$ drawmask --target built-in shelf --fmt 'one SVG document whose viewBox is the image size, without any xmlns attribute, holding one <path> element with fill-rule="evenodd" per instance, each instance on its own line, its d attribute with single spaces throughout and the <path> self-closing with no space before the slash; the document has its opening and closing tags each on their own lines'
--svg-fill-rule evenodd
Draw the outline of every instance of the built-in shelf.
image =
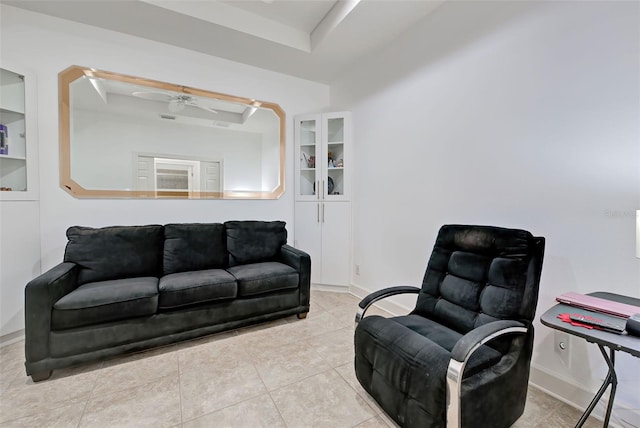
<svg viewBox="0 0 640 428">
<path fill-rule="evenodd" d="M 21 112 L 0 107 L 0 119 L 1 123 L 8 123 L 17 121 L 22 120 L 24 120 L 24 112 Z"/>
<path fill-rule="evenodd" d="M 5 155 L 0 154 L 0 160 L 11 160 L 26 161 L 26 157 L 21 156 L 17 156 Z"/>
<path fill-rule="evenodd" d="M 31 75 L 26 76 L 22 73 L 10 69 L 0 68 L 0 122 L 6 129 L 6 145 L 0 154 L 0 188 L 7 189 L 0 192 L 0 200 L 33 200 L 37 199 L 34 159 L 35 153 L 35 142 L 32 137 L 37 135 L 33 110 L 36 101 L 35 90 L 35 83 Z"/>
<path fill-rule="evenodd" d="M 5 69 L 0 69 L 0 124 L 6 128 L 6 137 L 2 139 L 6 144 L 7 154 L 0 153 L 0 187 L 4 189 L 8 188 L 14 190 L 24 191 L 27 187 L 26 155 L 25 126 L 24 101 L 25 93 L 23 76 Z"/>
</svg>

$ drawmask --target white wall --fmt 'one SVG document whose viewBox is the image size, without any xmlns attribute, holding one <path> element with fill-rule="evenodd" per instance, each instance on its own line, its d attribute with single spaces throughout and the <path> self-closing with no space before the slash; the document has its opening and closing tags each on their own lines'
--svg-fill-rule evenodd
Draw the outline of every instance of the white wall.
<svg viewBox="0 0 640 428">
<path fill-rule="evenodd" d="M 38 99 L 41 254 L 31 256 L 46 270 L 61 261 L 66 243 L 65 230 L 72 225 L 100 226 L 179 222 L 212 222 L 233 219 L 279 219 L 287 222 L 293 239 L 294 188 L 293 173 L 293 115 L 326 109 L 329 102 L 329 88 L 325 85 L 311 82 L 154 42 L 0 5 L 0 60 L 22 65 L 36 75 L 38 88 Z M 235 201 L 213 200 L 105 200 L 77 199 L 59 188 L 58 128 L 58 73 L 74 64 L 234 95 L 278 103 L 287 114 L 286 192 L 279 200 Z M 2 283 L 2 298 L 10 300 L 13 307 L 22 305 L 24 284 Z M 21 221 L 17 214 L 13 221 Z M 6 240 L 3 229 L 3 247 Z"/>
<path fill-rule="evenodd" d="M 21 334 L 12 334 L 24 328 L 23 289 L 26 282 L 40 274 L 40 260 L 39 253 L 40 247 L 38 202 L 31 200 L 21 201 L 0 201 L 0 219 L 2 226 L 0 244 L 0 335 L 6 343 L 15 339 Z"/>
<path fill-rule="evenodd" d="M 279 170 L 273 166 L 280 164 L 280 145 L 279 132 L 275 131 L 265 132 L 262 134 L 262 162 L 261 169 L 262 173 L 261 182 L 263 191 L 273 191 L 278 185 Z M 294 192 L 293 188 L 290 189 Z"/>
<path fill-rule="evenodd" d="M 527 229 L 548 239 L 537 316 L 553 305 L 555 296 L 565 291 L 588 292 L 600 290 L 640 297 L 640 260 L 634 257 L 635 209 L 640 208 L 640 11 L 638 2 L 449 2 L 376 55 L 372 56 L 332 85 L 332 108 L 352 110 L 355 124 L 354 263 L 360 266 L 360 275 L 352 277 L 355 285 L 370 291 L 396 284 L 419 284 L 439 226 L 445 223 L 487 224 Z M 571 368 L 565 368 L 553 350 L 553 332 L 536 322 L 536 344 L 533 363 L 539 369 L 594 391 L 606 370 L 597 348 L 577 339 L 572 341 Z M 640 406 L 638 360 L 622 353 L 617 361 L 620 384 L 617 398 L 637 410 Z"/>
</svg>

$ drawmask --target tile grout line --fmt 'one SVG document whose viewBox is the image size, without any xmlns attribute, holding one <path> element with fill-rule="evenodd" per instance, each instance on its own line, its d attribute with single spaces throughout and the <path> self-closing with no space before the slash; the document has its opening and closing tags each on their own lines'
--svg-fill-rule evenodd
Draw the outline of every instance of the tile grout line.
<svg viewBox="0 0 640 428">
<path fill-rule="evenodd" d="M 176 352 L 176 358 L 178 381 L 178 393 L 180 416 L 180 427 L 181 425 L 181 428 L 185 421 L 184 420 L 182 400 L 182 382 L 181 377 L 180 358 L 180 354 Z"/>
<path fill-rule="evenodd" d="M 252 365 L 264 387 L 267 392 L 268 396 L 279 415 L 281 419 L 285 426 L 285 427 L 289 428 L 288 424 L 282 412 L 273 398 L 272 393 L 266 384 L 252 356 L 248 355 Z M 287 345 L 282 345 L 285 346 Z"/>
<path fill-rule="evenodd" d="M 102 361 L 100 365 L 99 369 L 96 370 L 96 376 L 90 393 L 89 394 L 84 406 L 76 427 L 80 428 L 82 421 L 85 416 L 88 405 L 90 402 L 93 396 L 95 390 L 98 384 L 99 376 L 99 371 L 103 369 L 104 367 L 104 361 Z"/>
<path fill-rule="evenodd" d="M 278 411 L 285 425 L 289 428 L 289 426 L 275 400 L 273 399 L 272 392 L 276 392 L 292 385 L 299 382 L 304 381 L 313 377 L 333 370 L 331 367 L 330 369 L 316 373 L 302 379 L 297 380 L 286 385 L 281 386 L 277 388 L 272 391 L 267 388 L 267 391 L 271 400 Z"/>
<path fill-rule="evenodd" d="M 341 379 L 347 387 L 351 389 L 363 402 L 368 408 L 372 411 L 373 415 L 372 417 L 364 420 L 353 426 L 354 427 L 367 421 L 375 418 L 379 416 L 378 412 L 365 398 L 337 371 L 335 367 L 331 369 L 335 372 L 339 379 Z M 350 363 L 346 363 L 338 367 L 342 367 Z M 383 421 L 387 426 L 387 422 L 383 420 Z"/>
<path fill-rule="evenodd" d="M 217 409 L 192 418 L 185 421 L 182 415 L 182 404 L 181 407 L 181 426 L 186 422 L 190 422 L 195 420 L 206 416 L 229 408 L 237 405 L 254 399 L 260 396 L 262 394 L 257 394 Z M 268 388 L 266 386 L 253 362 L 252 357 L 243 349 L 242 351 L 248 359 L 264 386 L 266 391 L 268 392 Z M 233 334 L 232 338 L 235 337 L 239 337 L 238 329 L 228 331 Z M 215 341 L 213 342 L 207 342 L 207 344 L 211 344 L 219 341 Z M 180 381 L 180 392 L 182 386 Z"/>
<path fill-rule="evenodd" d="M 278 407 L 272 397 L 271 392 L 265 383 L 256 366 L 252 356 L 247 352 L 243 348 L 243 351 L 248 360 L 255 371 L 272 403 L 278 412 L 283 422 L 287 425 L 285 420 Z M 235 406 L 239 404 L 244 403 L 257 398 L 264 394 L 258 394 L 252 396 L 230 404 L 220 408 L 185 421 L 183 419 L 182 424 L 189 422 L 206 416 L 215 413 Z M 236 337 L 240 336 L 240 333 L 233 336 Z M 233 330 L 237 333 L 238 330 Z"/>
</svg>

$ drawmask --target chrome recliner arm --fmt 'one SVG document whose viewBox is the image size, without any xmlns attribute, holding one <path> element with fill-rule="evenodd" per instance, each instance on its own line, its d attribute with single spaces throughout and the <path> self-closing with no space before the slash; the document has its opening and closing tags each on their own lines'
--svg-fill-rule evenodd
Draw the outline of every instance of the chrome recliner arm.
<svg viewBox="0 0 640 428">
<path fill-rule="evenodd" d="M 359 307 L 355 317 L 355 323 L 358 324 L 364 316 L 369 307 L 377 301 L 394 295 L 401 294 L 412 293 L 416 294 L 420 292 L 420 288 L 413 286 L 393 286 L 395 287 L 390 287 L 379 290 L 370 294 L 361 300 L 358 305 Z"/>
<path fill-rule="evenodd" d="M 464 370 L 467 363 L 475 351 L 479 349 L 482 345 L 498 337 L 508 334 L 526 334 L 528 330 L 526 326 L 521 322 L 509 320 L 495 321 L 476 328 L 465 335 L 458 341 L 452 350 L 446 378 L 447 384 L 447 412 L 446 419 L 448 428 L 461 427 L 462 420 L 461 413 L 461 387 Z"/>
</svg>

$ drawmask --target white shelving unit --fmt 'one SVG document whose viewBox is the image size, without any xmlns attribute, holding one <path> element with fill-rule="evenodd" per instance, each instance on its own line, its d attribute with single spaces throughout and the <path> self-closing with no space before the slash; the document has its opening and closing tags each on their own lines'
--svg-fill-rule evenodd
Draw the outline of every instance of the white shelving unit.
<svg viewBox="0 0 640 428">
<path fill-rule="evenodd" d="M 7 132 L 8 152 L 0 153 L 0 200 L 37 200 L 36 181 L 35 176 L 37 172 L 34 165 L 35 151 L 35 138 L 37 134 L 35 127 L 36 114 L 35 109 L 35 81 L 25 74 L 0 67 L 0 124 L 6 126 Z"/>
<path fill-rule="evenodd" d="M 2 238 L 0 242 L 0 319 L 0 343 L 4 344 L 20 338 L 24 323 L 24 285 L 40 273 L 41 250 L 40 245 L 40 214 L 38 194 L 37 109 L 36 81 L 33 74 L 21 71 L 20 67 L 3 61 L 0 71 L 0 122 L 8 128 L 9 145 L 8 154 L 0 154 L 0 187 L 13 189 L 9 191 L 0 191 L 0 231 Z"/>
<path fill-rule="evenodd" d="M 351 219 L 351 190 L 350 179 L 352 167 L 351 151 L 352 147 L 350 113 L 346 112 L 296 116 L 295 121 L 296 160 L 296 185 L 295 246 L 310 253 L 312 262 L 311 278 L 312 284 L 343 287 L 349 286 Z"/>
</svg>

